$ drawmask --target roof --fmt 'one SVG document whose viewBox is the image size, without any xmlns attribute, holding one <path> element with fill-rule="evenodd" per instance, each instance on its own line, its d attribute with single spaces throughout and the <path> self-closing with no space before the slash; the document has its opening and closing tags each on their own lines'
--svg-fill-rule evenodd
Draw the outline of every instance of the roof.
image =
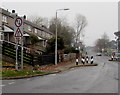
<svg viewBox="0 0 120 95">
<path fill-rule="evenodd" d="M 53 35 L 53 33 L 49 31 L 50 30 L 43 28 L 45 27 L 41 27 L 27 20 L 24 20 L 24 23 L 38 29 L 46 32 L 52 35 Z M 2 9 L 2 14 L 6 15 L 10 17 L 14 18 L 8 10 Z"/>
<path fill-rule="evenodd" d="M 4 25 L 4 30 L 2 31 L 7 32 L 15 32 L 9 27 Z"/>
<path fill-rule="evenodd" d="M 120 37 L 120 31 L 114 33 L 115 35 Z"/>
<path fill-rule="evenodd" d="M 43 27 L 38 26 L 38 25 L 31 22 L 27 20 L 24 20 L 24 23 L 33 27 L 46 32 L 52 35 L 54 34 L 51 32 L 47 29 L 46 29 Z"/>
</svg>

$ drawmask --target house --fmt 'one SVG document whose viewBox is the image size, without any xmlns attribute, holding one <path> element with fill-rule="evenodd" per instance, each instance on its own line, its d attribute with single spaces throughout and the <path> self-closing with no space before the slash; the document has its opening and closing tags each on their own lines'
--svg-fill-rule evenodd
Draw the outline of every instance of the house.
<svg viewBox="0 0 120 95">
<path fill-rule="evenodd" d="M 38 42 L 37 45 L 43 47 L 41 48 L 45 48 L 46 47 L 46 43 L 48 39 L 52 38 L 54 36 L 53 33 L 50 32 L 47 28 L 43 27 L 41 27 L 27 20 L 25 19 L 27 18 L 24 18 L 23 29 L 24 30 L 23 33 L 23 42 L 25 47 L 28 47 L 31 43 L 29 38 L 31 34 L 33 34 L 37 36 L 40 41 L 39 40 L 39 44 Z M 0 38 L 2 42 L 2 40 L 5 41 L 13 43 L 16 43 L 14 35 L 14 17 L 11 12 L 10 12 L 7 10 L 0 8 Z"/>
</svg>

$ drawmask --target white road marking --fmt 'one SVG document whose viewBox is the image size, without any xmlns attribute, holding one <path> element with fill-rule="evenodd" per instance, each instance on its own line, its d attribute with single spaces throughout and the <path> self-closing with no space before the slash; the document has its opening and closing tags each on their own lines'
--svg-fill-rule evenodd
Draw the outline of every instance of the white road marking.
<svg viewBox="0 0 120 95">
<path fill-rule="evenodd" d="M 50 74 L 50 76 L 55 76 L 57 74 Z"/>
<path fill-rule="evenodd" d="M 16 80 L 12 80 L 10 81 L 14 81 Z"/>
<path fill-rule="evenodd" d="M 31 79 L 26 79 L 29 80 Z"/>
<path fill-rule="evenodd" d="M 16 82 L 10 82 L 12 83 L 8 83 L 10 84 L 14 84 Z"/>
<path fill-rule="evenodd" d="M 2 86 L 6 86 L 4 85 L 0 85 L 0 86 L 4 87 Z"/>
</svg>

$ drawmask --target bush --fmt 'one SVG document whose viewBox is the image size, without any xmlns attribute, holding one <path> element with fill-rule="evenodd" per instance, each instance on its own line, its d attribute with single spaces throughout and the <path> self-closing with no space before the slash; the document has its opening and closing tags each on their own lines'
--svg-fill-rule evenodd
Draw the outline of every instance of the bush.
<svg viewBox="0 0 120 95">
<path fill-rule="evenodd" d="M 64 53 L 66 54 L 71 53 L 79 53 L 79 50 L 77 50 L 73 47 L 68 47 L 64 49 Z"/>
<path fill-rule="evenodd" d="M 55 37 L 52 38 L 47 41 L 47 43 L 46 52 L 50 53 L 54 53 L 55 49 Z M 64 49 L 64 43 L 63 38 L 58 36 L 57 39 L 57 50 L 61 50 Z"/>
<path fill-rule="evenodd" d="M 30 40 L 32 45 L 38 42 L 39 40 L 37 36 L 33 34 L 30 35 Z"/>
</svg>

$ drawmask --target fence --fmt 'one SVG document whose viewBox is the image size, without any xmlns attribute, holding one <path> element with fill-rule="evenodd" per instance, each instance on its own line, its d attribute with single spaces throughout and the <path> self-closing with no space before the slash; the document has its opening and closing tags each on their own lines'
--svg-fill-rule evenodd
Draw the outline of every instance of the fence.
<svg viewBox="0 0 120 95">
<path fill-rule="evenodd" d="M 68 53 L 70 54 L 66 54 L 62 55 L 64 56 L 64 61 L 69 61 L 75 59 L 76 59 L 76 53 Z"/>
<path fill-rule="evenodd" d="M 55 55 L 54 54 L 51 54 L 47 55 L 43 55 L 35 56 L 34 59 L 34 63 L 40 65 L 54 64 L 55 64 Z M 59 56 L 58 57 L 59 59 Z M 58 61 L 59 61 L 59 60 L 58 59 Z"/>
<path fill-rule="evenodd" d="M 34 66 L 35 65 L 39 65 L 54 64 L 55 62 L 55 55 L 54 54 L 46 55 L 37 55 L 35 56 L 29 53 L 26 53 L 26 49 L 24 47 L 23 54 L 23 63 L 28 64 Z M 15 60 L 16 58 L 16 53 L 15 44 L 12 44 L 7 42 L 3 42 L 2 47 L 2 54 L 12 58 Z M 18 46 L 18 56 L 17 56 L 19 63 L 21 60 L 21 48 L 22 47 Z M 59 56 L 58 57 L 59 59 Z"/>
</svg>

